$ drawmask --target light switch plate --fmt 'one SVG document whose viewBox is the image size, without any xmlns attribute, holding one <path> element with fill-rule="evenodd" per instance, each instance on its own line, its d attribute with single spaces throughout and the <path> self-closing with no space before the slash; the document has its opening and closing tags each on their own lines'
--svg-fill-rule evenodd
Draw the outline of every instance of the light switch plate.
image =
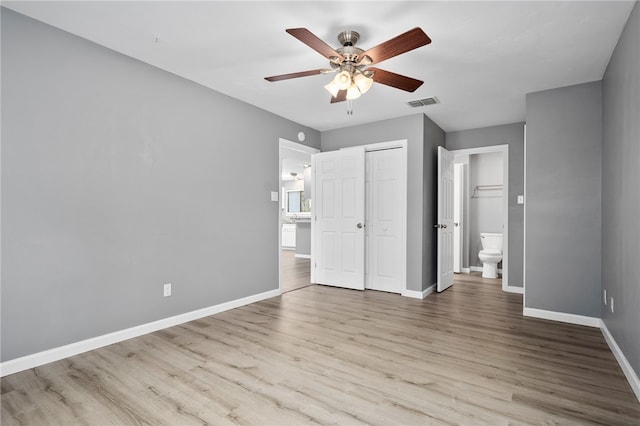
<svg viewBox="0 0 640 426">
<path fill-rule="evenodd" d="M 522 195 L 518 195 L 517 198 L 517 204 L 524 204 L 524 196 Z"/>
<path fill-rule="evenodd" d="M 276 191 L 272 191 L 271 194 L 271 201 L 277 202 L 279 199 L 279 193 Z"/>
</svg>

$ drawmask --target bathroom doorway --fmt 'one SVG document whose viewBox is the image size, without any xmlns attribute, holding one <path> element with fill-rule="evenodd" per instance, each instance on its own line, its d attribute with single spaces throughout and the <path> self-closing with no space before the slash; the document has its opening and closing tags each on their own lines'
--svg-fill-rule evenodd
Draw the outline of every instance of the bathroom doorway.
<svg viewBox="0 0 640 426">
<path fill-rule="evenodd" d="M 477 256 L 482 248 L 480 233 L 499 233 L 503 235 L 502 252 L 502 261 L 497 265 L 503 291 L 510 291 L 508 283 L 508 168 L 508 145 L 493 146 L 450 151 L 454 154 L 454 241 L 453 245 L 454 273 L 480 275 L 484 266 Z"/>
<path fill-rule="evenodd" d="M 311 156 L 320 150 L 280 138 L 279 147 L 279 208 L 278 223 L 279 265 L 279 290 L 283 293 L 311 285 L 311 217 L 313 205 L 312 185 Z"/>
</svg>

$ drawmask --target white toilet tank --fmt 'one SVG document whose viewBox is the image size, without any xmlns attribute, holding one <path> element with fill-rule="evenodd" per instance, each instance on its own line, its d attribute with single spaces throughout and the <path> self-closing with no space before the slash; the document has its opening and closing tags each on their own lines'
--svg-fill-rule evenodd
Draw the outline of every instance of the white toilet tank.
<svg viewBox="0 0 640 426">
<path fill-rule="evenodd" d="M 503 233 L 480 233 L 481 239 L 481 243 L 484 250 L 488 250 L 489 249 L 494 250 L 498 250 L 502 251 L 503 245 Z"/>
</svg>

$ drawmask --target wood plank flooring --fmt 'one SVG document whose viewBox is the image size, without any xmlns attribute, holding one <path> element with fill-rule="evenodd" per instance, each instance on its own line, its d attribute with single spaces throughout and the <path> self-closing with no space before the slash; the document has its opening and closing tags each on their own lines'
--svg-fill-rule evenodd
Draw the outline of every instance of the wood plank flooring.
<svg viewBox="0 0 640 426">
<path fill-rule="evenodd" d="M 421 301 L 375 291 L 363 292 L 313 285 L 277 297 L 113 345 L 3 378 L 1 425 L 145 424 L 160 425 L 214 424 L 303 425 L 310 424 L 387 425 L 465 424 L 469 425 L 568 424 L 640 425 L 640 406 L 598 329 L 521 317 L 522 296 L 502 292 L 497 281 L 458 274 L 454 287 Z"/>
<path fill-rule="evenodd" d="M 281 252 L 281 269 L 282 291 L 283 293 L 302 288 L 311 285 L 310 278 L 310 259 L 295 257 L 296 252 L 293 250 L 283 250 Z"/>
</svg>

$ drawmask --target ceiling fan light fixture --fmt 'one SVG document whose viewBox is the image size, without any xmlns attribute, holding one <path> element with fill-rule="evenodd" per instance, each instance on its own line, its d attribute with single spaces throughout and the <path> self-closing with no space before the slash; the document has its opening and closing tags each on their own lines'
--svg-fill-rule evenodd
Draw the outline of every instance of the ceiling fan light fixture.
<svg viewBox="0 0 640 426">
<path fill-rule="evenodd" d="M 354 82 L 361 94 L 363 94 L 367 92 L 371 87 L 373 83 L 373 79 L 369 77 L 368 77 L 363 73 L 358 73 L 354 78 Z"/>
<path fill-rule="evenodd" d="M 351 75 L 348 71 L 344 70 L 337 74 L 332 83 L 336 83 L 335 84 L 339 89 L 340 90 L 347 90 L 350 86 L 352 82 Z"/>
<path fill-rule="evenodd" d="M 335 84 L 335 79 L 328 84 L 323 87 L 333 96 L 331 97 L 335 97 L 337 96 L 340 89 L 336 83 Z"/>
<path fill-rule="evenodd" d="M 264 78 L 271 82 L 334 72 L 338 74 L 324 87 L 332 95 L 331 104 L 339 102 L 347 101 L 347 114 L 353 115 L 352 100 L 359 97 L 370 89 L 374 82 L 413 93 L 424 82 L 416 79 L 375 68 L 363 69 L 369 65 L 376 64 L 431 43 L 431 40 L 420 27 L 416 27 L 367 50 L 355 46 L 359 39 L 359 34 L 355 31 L 344 31 L 337 35 L 341 47 L 334 49 L 306 28 L 292 28 L 285 31 L 329 60 L 330 69 L 318 69 L 266 77 Z"/>
<path fill-rule="evenodd" d="M 360 97 L 362 93 L 356 84 L 352 84 L 347 90 L 346 99 L 348 100 L 352 100 L 356 99 Z"/>
</svg>

